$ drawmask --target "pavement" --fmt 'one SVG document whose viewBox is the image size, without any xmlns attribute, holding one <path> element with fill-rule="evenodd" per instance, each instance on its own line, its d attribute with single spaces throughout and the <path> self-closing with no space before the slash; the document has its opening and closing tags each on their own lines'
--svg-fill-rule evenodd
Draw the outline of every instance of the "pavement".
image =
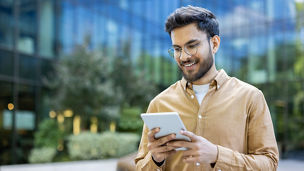
<svg viewBox="0 0 304 171">
<path fill-rule="evenodd" d="M 16 165 L 0 166 L 0 171 L 84 171 L 82 170 L 89 171 L 116 171 L 116 166 L 118 159 L 110 159 L 106 160 L 102 160 L 84 161 L 64 162 L 58 163 L 36 164 L 24 164 Z M 294 160 L 289 160 L 280 160 L 279 164 L 278 171 L 304 170 L 304 161 Z"/>
</svg>

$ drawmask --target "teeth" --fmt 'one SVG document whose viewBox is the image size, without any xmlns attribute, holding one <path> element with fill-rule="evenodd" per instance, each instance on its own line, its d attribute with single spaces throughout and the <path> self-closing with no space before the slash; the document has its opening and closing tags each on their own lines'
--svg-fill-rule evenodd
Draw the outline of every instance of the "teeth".
<svg viewBox="0 0 304 171">
<path fill-rule="evenodd" d="M 189 67 L 195 64 L 195 62 L 188 64 L 187 64 L 183 66 Z"/>
</svg>

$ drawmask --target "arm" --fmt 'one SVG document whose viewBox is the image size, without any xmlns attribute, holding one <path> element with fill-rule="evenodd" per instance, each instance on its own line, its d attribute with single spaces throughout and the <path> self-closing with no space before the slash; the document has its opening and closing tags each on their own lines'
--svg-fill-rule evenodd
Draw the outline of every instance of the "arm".
<svg viewBox="0 0 304 171">
<path fill-rule="evenodd" d="M 142 136 L 138 152 L 136 159 L 135 157 L 136 170 L 157 170 L 159 171 L 164 169 L 165 165 L 164 163 L 166 158 L 176 152 L 174 148 L 172 147 L 164 146 L 166 143 L 174 139 L 175 135 L 173 134 L 159 138 L 160 139 L 155 139 L 154 135 L 158 132 L 159 132 L 159 128 L 151 129 L 153 130 L 149 131 L 145 124 L 144 126 Z M 150 104 L 147 112 L 150 113 L 155 112 L 155 109 L 154 111 L 152 105 Z"/>
<path fill-rule="evenodd" d="M 248 136 L 248 148 L 247 154 L 243 154 L 221 146 L 218 146 L 218 158 L 215 167 L 224 170 L 228 169 L 233 170 L 276 170 L 277 168 L 279 157 L 277 145 L 275 138 L 274 131 L 270 114 L 266 101 L 261 91 L 255 93 L 249 108 L 247 138 Z"/>
<path fill-rule="evenodd" d="M 172 142 L 167 144 L 176 148 L 182 147 L 186 147 L 189 149 L 183 153 L 183 161 L 187 163 L 216 163 L 211 165 L 215 170 L 262 170 L 276 170 L 278 162 L 278 151 L 271 119 L 269 111 L 265 100 L 263 95 L 259 90 L 255 95 L 249 108 L 248 113 L 249 113 L 248 118 L 247 136 L 248 140 L 247 147 L 247 153 L 243 154 L 225 147 L 218 145 L 217 146 L 213 144 L 206 139 L 200 136 L 198 136 L 188 131 L 183 131 L 182 134 L 189 137 L 191 140 L 191 142 L 181 141 Z"/>
</svg>

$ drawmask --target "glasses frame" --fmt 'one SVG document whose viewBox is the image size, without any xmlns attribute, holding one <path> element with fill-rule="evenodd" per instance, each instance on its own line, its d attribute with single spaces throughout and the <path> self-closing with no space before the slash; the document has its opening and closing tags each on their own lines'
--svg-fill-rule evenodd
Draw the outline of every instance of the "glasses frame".
<svg viewBox="0 0 304 171">
<path fill-rule="evenodd" d="M 171 57 L 175 58 L 180 58 L 183 50 L 187 55 L 192 56 L 196 55 L 198 49 L 201 43 L 202 42 L 199 42 L 195 44 L 185 44 L 183 48 L 179 48 L 181 49 L 179 52 L 179 53 L 178 57 L 176 56 L 175 55 L 175 51 L 176 51 L 173 47 L 168 49 L 168 52 Z M 192 46 L 196 46 L 192 48 L 195 49 L 195 52 L 190 53 L 189 51 L 189 47 Z"/>
</svg>

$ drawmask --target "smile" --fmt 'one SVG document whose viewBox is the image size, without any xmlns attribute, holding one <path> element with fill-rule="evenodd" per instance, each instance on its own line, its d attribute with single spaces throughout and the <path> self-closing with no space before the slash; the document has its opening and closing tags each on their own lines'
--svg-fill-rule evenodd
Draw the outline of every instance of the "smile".
<svg viewBox="0 0 304 171">
<path fill-rule="evenodd" d="M 195 64 L 195 62 L 188 64 L 184 64 L 184 66 L 189 67 Z"/>
</svg>

